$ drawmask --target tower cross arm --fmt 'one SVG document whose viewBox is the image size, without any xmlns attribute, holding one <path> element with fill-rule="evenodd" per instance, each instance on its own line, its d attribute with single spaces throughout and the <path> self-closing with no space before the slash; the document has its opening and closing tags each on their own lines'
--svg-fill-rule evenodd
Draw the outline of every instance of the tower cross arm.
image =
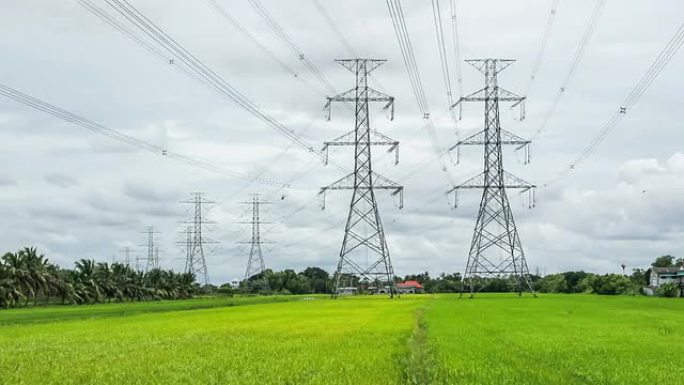
<svg viewBox="0 0 684 385">
<path fill-rule="evenodd" d="M 464 145 L 484 145 L 490 143 L 486 140 L 485 131 L 482 130 L 468 137 L 459 141 L 448 149 L 448 151 L 452 151 L 458 147 Z M 520 147 L 530 144 L 531 140 L 527 140 L 516 135 L 507 130 L 501 129 L 501 134 L 500 143 L 506 145 L 516 145 Z"/>
<path fill-rule="evenodd" d="M 494 188 L 520 189 L 524 192 L 531 189 L 536 188 L 536 186 L 516 176 L 505 171 L 503 171 L 503 177 L 502 184 L 494 183 L 487 183 L 484 172 L 473 177 L 458 185 L 454 186 L 445 193 L 448 194 L 460 189 L 471 189 Z"/>
<path fill-rule="evenodd" d="M 388 103 L 382 108 L 385 110 L 390 109 L 391 113 L 390 121 L 394 119 L 394 97 L 368 87 L 366 87 L 366 93 L 364 98 L 369 102 L 384 102 Z M 356 88 L 352 88 L 337 95 L 329 97 L 327 97 L 327 101 L 323 109 L 327 111 L 327 119 L 330 120 L 332 102 L 355 102 L 359 98 Z"/>
<path fill-rule="evenodd" d="M 359 141 L 359 143 L 377 146 L 377 145 L 388 146 L 387 153 L 395 151 L 395 166 L 399 161 L 399 141 L 393 139 L 375 130 L 370 130 L 372 137 L 369 142 Z M 325 141 L 321 151 L 325 153 L 325 165 L 328 161 L 328 151 L 330 146 L 352 146 L 356 145 L 356 131 L 353 130 L 342 135 L 330 141 Z"/>
<path fill-rule="evenodd" d="M 342 190 L 359 188 L 363 190 L 364 186 L 355 186 L 355 173 L 351 173 L 328 185 L 321 188 L 319 194 L 323 194 L 327 190 Z M 374 189 L 381 189 L 394 190 L 392 194 L 394 195 L 403 190 L 403 186 L 380 175 L 375 172 L 371 172 L 373 180 L 372 187 Z"/>
<path fill-rule="evenodd" d="M 336 59 L 335 62 L 341 65 L 347 69 L 351 72 L 357 72 L 361 65 L 365 66 L 365 72 L 370 73 L 388 60 L 384 59 L 380 59 L 358 58 L 352 58 L 350 59 Z"/>
<path fill-rule="evenodd" d="M 399 195 L 399 209 L 403 208 L 403 186 L 380 175 L 375 172 L 371 172 L 372 181 L 372 190 L 391 190 L 391 195 L 394 196 Z M 345 190 L 368 189 L 368 187 L 360 186 L 355 186 L 356 179 L 354 173 L 351 173 L 326 186 L 320 188 L 319 195 L 323 195 L 323 210 L 325 207 L 325 195 L 328 190 Z"/>
<path fill-rule="evenodd" d="M 512 108 L 523 102 L 527 98 L 514 93 L 499 87 L 495 88 L 494 97 L 500 101 L 506 101 L 513 102 Z M 455 107 L 464 102 L 480 102 L 485 101 L 493 97 L 488 95 L 486 87 L 481 89 L 466 96 L 461 97 L 458 101 L 452 105 L 452 108 Z"/>
</svg>

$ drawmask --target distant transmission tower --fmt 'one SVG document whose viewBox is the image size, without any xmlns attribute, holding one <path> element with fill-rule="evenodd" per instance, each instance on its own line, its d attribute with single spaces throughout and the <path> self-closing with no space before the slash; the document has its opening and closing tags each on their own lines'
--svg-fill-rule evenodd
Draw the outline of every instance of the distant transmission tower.
<svg viewBox="0 0 684 385">
<path fill-rule="evenodd" d="M 461 98 L 452 107 L 456 106 L 463 102 L 485 102 L 485 113 L 484 130 L 457 143 L 452 149 L 465 145 L 484 145 L 484 172 L 453 188 L 447 193 L 454 192 L 456 206 L 458 201 L 457 194 L 459 189 L 482 188 L 483 192 L 477 220 L 464 274 L 461 296 L 467 288 L 472 296 L 481 289 L 484 278 L 514 277 L 516 284 L 516 290 L 519 296 L 524 290 L 534 294 L 529 277 L 529 270 L 506 192 L 506 188 L 521 189 L 530 193 L 530 208 L 534 203 L 534 186 L 505 171 L 503 165 L 502 144 L 516 145 L 519 149 L 531 143 L 501 129 L 499 118 L 499 101 L 513 102 L 513 107 L 520 105 L 521 111 L 521 119 L 524 118 L 524 98 L 499 87 L 497 81 L 497 74 L 512 64 L 515 60 L 487 59 L 479 59 L 465 61 L 485 75 L 485 87 L 477 92 Z"/>
<path fill-rule="evenodd" d="M 205 256 L 205 245 L 218 243 L 204 237 L 204 225 L 212 223 L 206 219 L 206 205 L 215 203 L 204 198 L 202 192 L 191 193 L 193 199 L 181 202 L 193 205 L 194 209 L 194 214 L 192 219 L 185 222 L 191 225 L 186 228 L 185 233 L 186 237 L 185 241 L 180 243 L 186 247 L 186 257 L 185 272 L 193 274 L 200 279 L 202 279 L 205 285 L 209 283 L 207 266 Z"/>
<path fill-rule="evenodd" d="M 124 265 L 129 266 L 131 261 L 130 260 L 130 254 L 131 248 L 127 246 L 120 251 L 124 253 Z"/>
<path fill-rule="evenodd" d="M 154 251 L 157 246 L 154 239 L 154 235 L 159 233 L 155 231 L 153 226 L 149 226 L 147 231 L 143 233 L 147 234 L 147 244 L 145 245 L 147 248 L 146 258 L 144 260 L 146 261 L 145 272 L 155 269 L 159 268 L 158 252 Z M 137 262 L 137 269 L 140 270 L 141 268 L 140 263 L 140 259 Z"/>
<path fill-rule="evenodd" d="M 392 195 L 400 195 L 400 209 L 403 204 L 403 187 L 373 172 L 371 162 L 371 145 L 390 145 L 390 151 L 397 149 L 398 142 L 371 130 L 369 122 L 369 102 L 386 102 L 385 109 L 391 108 L 391 120 L 394 114 L 394 99 L 367 86 L 368 74 L 387 61 L 370 59 L 347 59 L 335 61 L 356 75 L 356 85 L 351 89 L 333 97 L 328 97 L 326 106 L 329 120 L 332 102 L 355 102 L 355 126 L 354 130 L 329 142 L 325 142 L 324 150 L 333 145 L 353 145 L 355 149 L 354 155 L 355 165 L 352 173 L 321 189 L 323 196 L 323 207 L 325 207 L 325 194 L 327 190 L 351 189 L 353 191 L 337 268 L 334 276 L 333 297 L 337 296 L 343 287 L 356 287 L 360 285 L 387 285 L 388 294 L 393 297 L 396 292 L 393 269 L 382 223 L 379 214 L 374 190 L 379 189 L 392 190 Z"/>
<path fill-rule="evenodd" d="M 260 207 L 265 204 L 271 204 L 273 203 L 261 199 L 259 194 L 251 194 L 251 200 L 242 203 L 252 205 L 252 216 L 251 221 L 241 222 L 244 224 L 250 224 L 252 227 L 251 239 L 247 242 L 241 242 L 239 243 L 249 244 L 250 248 L 249 257 L 245 274 L 245 279 L 249 279 L 249 278 L 262 273 L 266 268 L 263 256 L 262 248 L 262 244 L 269 243 L 261 239 L 261 224 L 269 223 L 261 220 L 261 214 Z"/>
</svg>

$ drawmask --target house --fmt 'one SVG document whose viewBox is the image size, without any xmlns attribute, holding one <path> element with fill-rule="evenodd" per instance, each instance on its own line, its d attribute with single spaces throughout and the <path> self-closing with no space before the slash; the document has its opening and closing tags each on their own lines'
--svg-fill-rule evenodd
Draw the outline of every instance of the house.
<svg viewBox="0 0 684 385">
<path fill-rule="evenodd" d="M 422 293 L 423 291 L 423 287 L 418 281 L 412 280 L 411 281 L 407 281 L 399 283 L 396 284 L 397 289 L 400 294 L 405 294 Z"/>
<path fill-rule="evenodd" d="M 231 279 L 230 286 L 234 289 L 235 289 L 239 288 L 240 282 L 240 280 L 238 279 L 233 279 L 232 281 Z"/>
<path fill-rule="evenodd" d="M 680 296 L 684 296 L 684 267 L 655 267 L 651 269 L 649 280 L 649 286 L 643 289 L 647 295 L 654 295 L 660 286 L 667 283 L 674 283 L 679 285 L 680 289 Z"/>
<path fill-rule="evenodd" d="M 355 287 L 341 287 L 337 289 L 337 293 L 336 294 L 341 296 L 350 295 L 356 295 L 357 293 L 357 288 Z"/>
</svg>

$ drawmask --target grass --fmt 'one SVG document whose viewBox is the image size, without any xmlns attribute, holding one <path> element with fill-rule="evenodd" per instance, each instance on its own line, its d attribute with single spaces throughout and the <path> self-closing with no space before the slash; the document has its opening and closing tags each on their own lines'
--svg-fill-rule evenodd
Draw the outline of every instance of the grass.
<svg viewBox="0 0 684 385">
<path fill-rule="evenodd" d="M 433 306 L 426 317 L 428 342 L 436 354 L 436 383 L 455 384 L 667 384 L 681 383 L 684 376 L 684 301 L 678 299 L 614 296 L 570 295 L 542 295 L 538 298 L 518 298 L 508 295 L 483 295 L 474 300 L 445 297 L 439 299 L 439 306 Z"/>
<path fill-rule="evenodd" d="M 0 311 L 0 384 L 372 384 L 608 384 L 679 383 L 684 376 L 684 300 L 638 297 L 612 297 L 580 295 L 543 295 L 536 299 L 503 295 L 482 295 L 471 301 L 448 295 L 405 296 L 397 301 L 381 297 L 346 298 L 334 301 L 321 296 L 310 300 L 295 296 L 282 297 L 290 302 L 274 302 L 269 298 L 213 298 L 182 301 Z"/>
<path fill-rule="evenodd" d="M 114 303 L 90 305 L 56 306 L 50 306 L 13 309 L 9 311 L 0 311 L 0 325 L 53 322 L 74 319 L 110 317 L 119 317 L 154 312 L 163 312 L 246 305 L 275 302 L 283 302 L 299 299 L 295 296 L 272 296 L 268 297 L 256 296 L 238 297 L 219 296 L 215 297 L 202 297 L 186 300 L 171 300 L 140 302 Z"/>
</svg>

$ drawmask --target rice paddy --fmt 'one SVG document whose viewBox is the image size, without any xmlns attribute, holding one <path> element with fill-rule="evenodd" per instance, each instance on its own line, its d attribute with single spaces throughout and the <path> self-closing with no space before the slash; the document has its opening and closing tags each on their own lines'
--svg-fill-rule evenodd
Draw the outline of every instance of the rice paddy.
<svg viewBox="0 0 684 385">
<path fill-rule="evenodd" d="M 471 301 L 448 295 L 414 295 L 392 300 L 382 297 L 356 297 L 331 300 L 326 297 L 297 296 L 199 299 L 184 301 L 46 308 L 0 311 L 0 384 L 409 384 L 641 384 L 645 383 L 676 384 L 684 377 L 684 301 L 675 299 L 576 295 L 544 295 L 534 299 L 503 295 L 482 295 Z"/>
</svg>

